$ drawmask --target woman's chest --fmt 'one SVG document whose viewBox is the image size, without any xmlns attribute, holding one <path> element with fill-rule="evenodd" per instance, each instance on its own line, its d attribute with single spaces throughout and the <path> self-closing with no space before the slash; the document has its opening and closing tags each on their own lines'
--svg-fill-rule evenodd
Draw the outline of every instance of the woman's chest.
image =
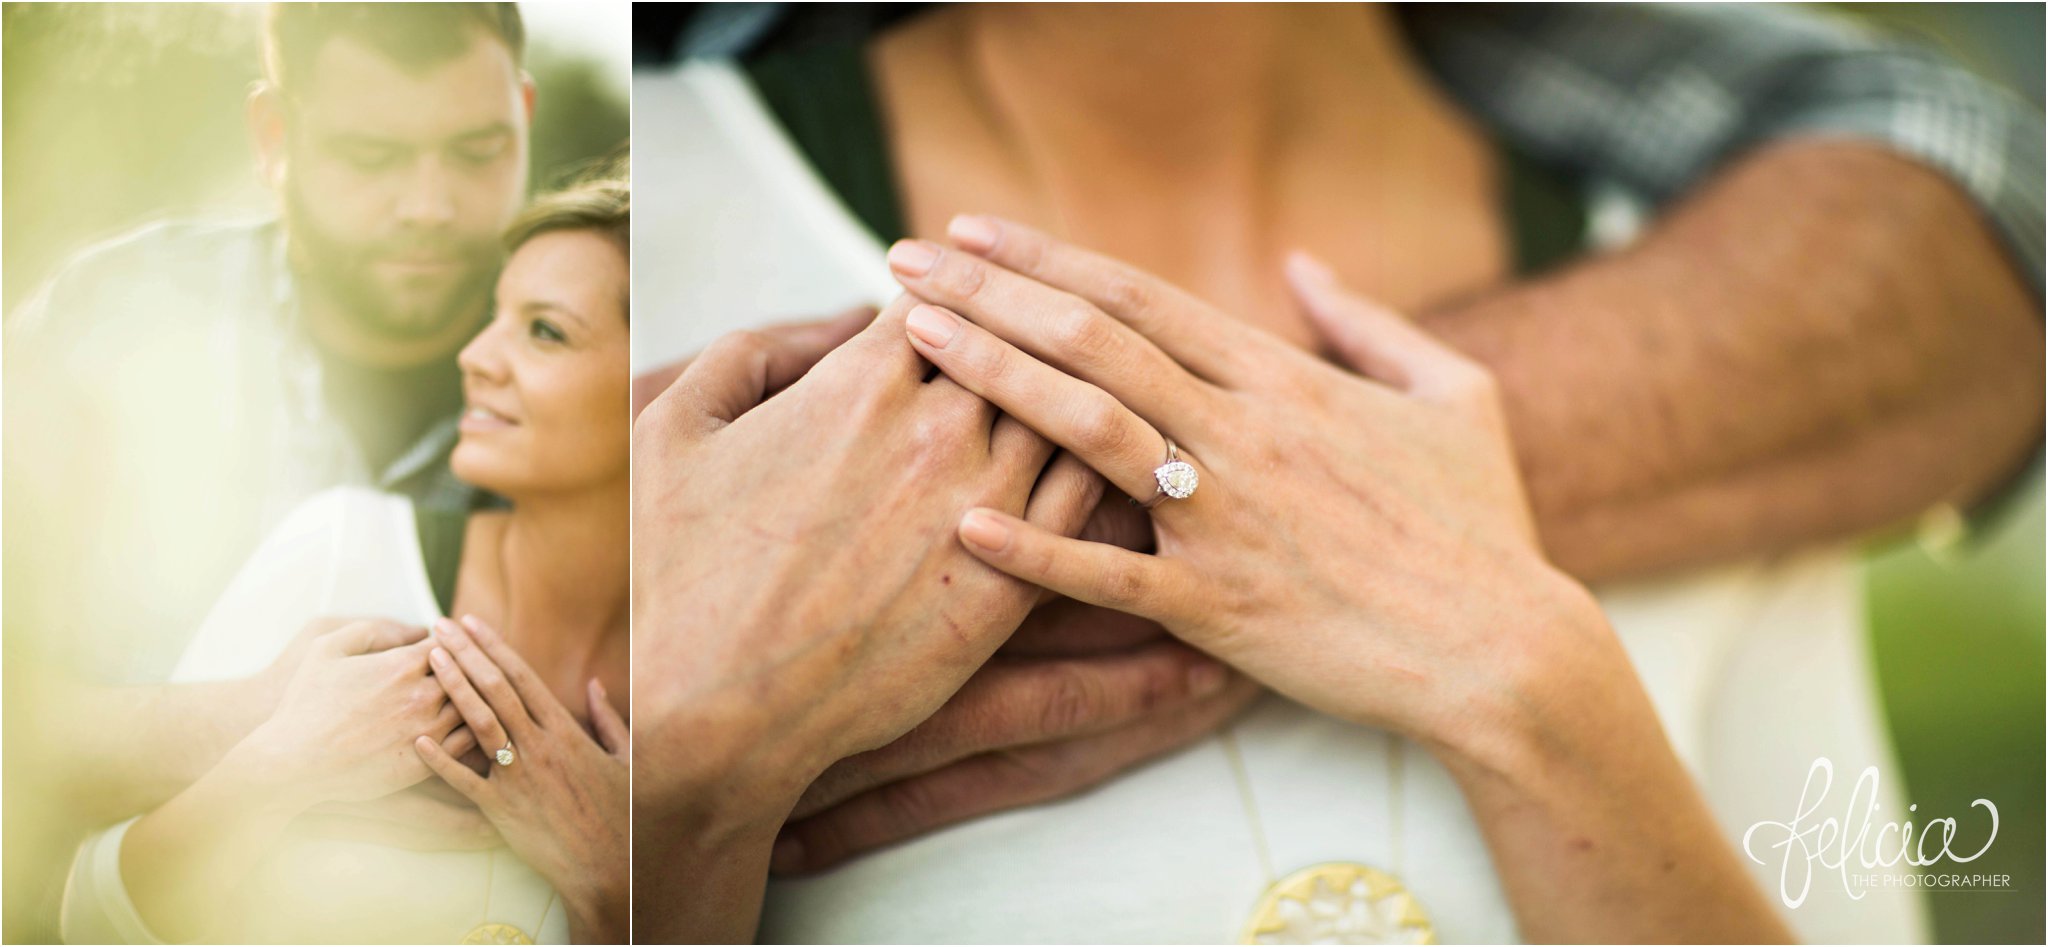
<svg viewBox="0 0 2048 947">
<path fill-rule="evenodd" d="M 1147 270 L 1242 318 L 1305 346 L 1314 341 L 1283 280 L 1281 262 L 1290 250 L 1305 249 L 1329 263 L 1348 284 L 1400 310 L 1412 312 L 1485 289 L 1508 276 L 1513 251 L 1491 143 L 1447 104 L 1418 88 L 1390 90 L 1376 99 L 1353 101 L 1334 89 L 1319 95 L 1304 116 L 1274 116 L 1270 139 L 1255 144 L 1195 136 L 1207 148 L 1110 150 L 1087 155 L 1001 134 L 967 113 L 973 106 L 930 91 L 945 84 L 918 77 L 914 58 L 900 67 L 911 74 L 880 73 L 877 84 L 905 227 L 912 236 L 943 241 L 947 221 L 958 213 L 991 213 L 1014 219 Z"/>
</svg>

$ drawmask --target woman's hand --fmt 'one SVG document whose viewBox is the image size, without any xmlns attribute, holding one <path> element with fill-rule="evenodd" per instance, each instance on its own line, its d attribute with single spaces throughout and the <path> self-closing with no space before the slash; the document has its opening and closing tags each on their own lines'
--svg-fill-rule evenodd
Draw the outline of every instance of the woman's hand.
<svg viewBox="0 0 2048 947">
<path fill-rule="evenodd" d="M 960 522 L 964 544 L 992 565 L 1065 595 L 1144 616 L 1283 693 L 1327 713 L 1396 730 L 1433 747 L 1471 754 L 1496 745 L 1526 723 L 1523 704 L 1535 679 L 1569 666 L 1627 675 L 1628 667 L 1583 590 L 1543 561 L 1488 373 L 1386 311 L 1342 294 L 1316 266 L 1302 262 L 1290 274 L 1314 322 L 1361 360 L 1367 377 L 1347 373 L 1136 271 L 1005 222 L 984 245 L 988 259 L 956 250 L 938 251 L 925 269 L 903 264 L 907 244 L 892 251 L 892 264 L 906 287 L 929 303 L 907 317 L 916 349 L 952 378 L 1081 457 L 1129 496 L 1151 499 L 1169 435 L 1201 479 L 1194 495 L 1153 507 L 1156 556 L 1055 536 L 997 511 L 976 511 Z"/>
<path fill-rule="evenodd" d="M 441 618 L 434 631 L 441 645 L 429 651 L 433 674 L 486 753 L 497 762 L 481 777 L 425 733 L 414 742 L 420 760 L 481 810 L 514 852 L 560 892 L 568 911 L 576 943 L 621 943 L 628 933 L 630 784 L 630 731 L 594 677 L 587 686 L 592 733 L 585 730 L 525 662 L 487 624 L 466 615 L 462 625 Z M 500 749 L 510 748 L 508 764 Z"/>
<path fill-rule="evenodd" d="M 1152 508 L 1157 555 L 1062 538 L 996 510 L 973 510 L 960 523 L 962 543 L 996 567 L 1077 599 L 1144 615 L 1282 692 L 1333 715 L 1386 727 L 1427 745 L 1453 775 L 1484 832 L 1525 938 L 1542 941 L 1784 941 L 1789 935 L 1744 869 L 1669 744 L 1627 657 L 1588 592 L 1548 565 L 1538 547 L 1490 376 L 1381 307 L 1342 291 L 1322 266 L 1297 256 L 1288 272 L 1301 303 L 1331 346 L 1364 377 L 1339 370 L 1229 318 L 1157 279 L 1006 222 L 960 217 L 951 233 L 970 253 L 898 244 L 891 265 L 911 292 L 969 318 L 925 305 L 906 322 L 917 349 L 948 375 L 1080 456 L 1133 498 L 1151 499 L 1169 435 L 1201 476 L 1194 494 Z"/>
<path fill-rule="evenodd" d="M 263 758 L 308 806 L 324 802 L 361 802 L 389 795 L 425 779 L 429 773 L 409 749 L 414 737 L 426 733 L 452 754 L 465 753 L 474 743 L 460 716 L 428 673 L 427 654 L 431 644 L 424 629 L 381 620 L 352 621 L 315 638 L 280 695 L 275 713 L 243 740 L 242 754 Z"/>
</svg>

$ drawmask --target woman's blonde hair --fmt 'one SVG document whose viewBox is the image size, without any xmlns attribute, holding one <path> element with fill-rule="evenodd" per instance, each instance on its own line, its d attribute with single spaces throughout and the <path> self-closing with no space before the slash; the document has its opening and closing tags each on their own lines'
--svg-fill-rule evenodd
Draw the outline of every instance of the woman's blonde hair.
<svg viewBox="0 0 2048 947">
<path fill-rule="evenodd" d="M 533 200 L 506 229 L 503 242 L 508 254 L 539 235 L 561 231 L 589 231 L 612 242 L 621 253 L 630 259 L 630 207 L 629 152 L 623 148 L 570 177 L 566 184 Z"/>
</svg>

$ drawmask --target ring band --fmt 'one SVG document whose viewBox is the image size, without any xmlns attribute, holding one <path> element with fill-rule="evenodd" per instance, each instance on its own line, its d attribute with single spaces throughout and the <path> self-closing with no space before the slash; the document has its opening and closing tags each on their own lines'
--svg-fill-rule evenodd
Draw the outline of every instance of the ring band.
<svg viewBox="0 0 2048 947">
<path fill-rule="evenodd" d="M 1171 438 L 1167 436 L 1165 458 L 1161 465 L 1154 469 L 1153 476 L 1156 483 L 1156 490 L 1153 496 L 1142 502 L 1133 497 L 1130 503 L 1143 509 L 1150 509 L 1167 499 L 1186 499 L 1194 493 L 1199 483 L 1199 475 L 1193 466 L 1179 459 L 1178 448 Z"/>
<path fill-rule="evenodd" d="M 494 759 L 497 765 L 509 767 L 515 762 L 516 758 L 512 743 L 508 740 L 506 744 L 495 752 Z"/>
</svg>

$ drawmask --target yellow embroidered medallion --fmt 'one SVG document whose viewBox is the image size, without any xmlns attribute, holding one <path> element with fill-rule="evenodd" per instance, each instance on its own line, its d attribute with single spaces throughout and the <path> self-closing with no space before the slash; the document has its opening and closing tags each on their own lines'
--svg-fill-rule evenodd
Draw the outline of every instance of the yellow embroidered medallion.
<svg viewBox="0 0 2048 947">
<path fill-rule="evenodd" d="M 466 945 L 530 945 L 535 943 L 531 937 L 515 925 L 500 923 L 488 922 L 479 925 L 469 931 L 459 943 Z"/>
<path fill-rule="evenodd" d="M 1245 944 L 1436 944 L 1436 934 L 1425 910 L 1395 877 L 1362 864 L 1337 862 L 1303 868 L 1268 888 L 1247 923 L 1241 942 Z"/>
</svg>

